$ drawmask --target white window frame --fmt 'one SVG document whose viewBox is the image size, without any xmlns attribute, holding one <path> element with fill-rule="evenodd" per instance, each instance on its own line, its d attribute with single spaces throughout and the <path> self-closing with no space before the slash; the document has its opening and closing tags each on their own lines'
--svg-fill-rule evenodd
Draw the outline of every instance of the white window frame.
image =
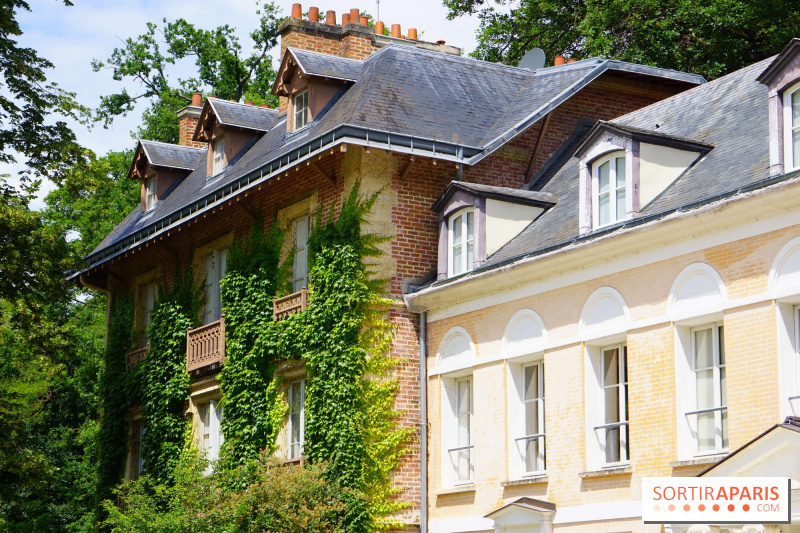
<svg viewBox="0 0 800 533">
<path fill-rule="evenodd" d="M 292 280 L 293 292 L 299 291 L 304 287 L 308 288 L 308 239 L 311 229 L 311 214 L 306 214 L 296 218 L 292 221 L 292 238 L 294 254 L 293 259 L 293 278 Z M 305 240 L 297 239 L 302 224 L 304 226 L 305 236 Z M 300 258 L 304 258 L 302 266 L 301 263 Z"/>
<path fill-rule="evenodd" d="M 629 190 L 628 185 L 630 181 L 627 168 L 627 153 L 623 150 L 618 150 L 604 155 L 592 163 L 592 197 L 591 201 L 592 208 L 593 228 L 599 228 L 609 226 L 617 223 L 627 218 L 627 209 Z M 601 224 L 600 219 L 600 200 L 599 179 L 599 168 L 606 163 L 609 163 L 609 192 L 607 193 L 609 197 L 609 221 Z M 622 159 L 622 164 L 625 169 L 625 178 L 623 187 L 617 187 L 617 159 Z M 616 210 L 619 190 L 623 192 L 625 200 L 622 213 L 620 215 Z"/>
<path fill-rule="evenodd" d="M 152 313 L 154 308 L 157 295 L 157 287 L 155 282 L 145 284 L 143 289 L 142 298 L 142 328 L 141 347 L 144 348 L 149 344 L 148 328 L 152 320 Z"/>
<path fill-rule="evenodd" d="M 221 137 L 213 141 L 213 154 L 212 175 L 215 175 L 221 172 L 225 167 L 224 153 L 225 147 L 225 138 Z"/>
<path fill-rule="evenodd" d="M 800 168 L 800 161 L 795 161 L 793 151 L 793 134 L 800 135 L 800 123 L 796 126 L 792 126 L 792 96 L 796 94 L 798 97 L 798 105 L 800 105 L 800 81 L 783 91 L 783 126 L 784 160 L 785 172 L 789 172 L 796 169 Z"/>
<path fill-rule="evenodd" d="M 630 441 L 627 410 L 628 385 L 627 376 L 627 345 L 625 342 L 602 346 L 599 350 L 600 387 L 602 396 L 603 410 L 603 422 L 593 428 L 598 434 L 598 440 L 602 443 L 603 467 L 612 467 L 629 464 L 630 458 Z M 605 384 L 605 353 L 617 349 L 617 383 L 610 385 Z M 606 389 L 616 388 L 618 406 L 619 420 L 615 421 L 606 420 Z M 616 441 L 619 452 L 619 459 L 615 461 L 609 461 L 608 452 L 609 432 L 618 430 Z"/>
<path fill-rule="evenodd" d="M 727 424 L 727 402 L 722 401 L 723 395 L 727 397 L 727 391 L 722 388 L 722 369 L 726 367 L 726 362 L 721 363 L 721 359 L 724 359 L 724 325 L 718 321 L 690 328 L 690 345 L 691 369 L 693 377 L 694 410 L 685 413 L 693 430 L 694 440 L 694 451 L 696 456 L 709 455 L 715 455 L 727 452 L 729 445 L 729 428 Z M 696 332 L 712 329 L 712 366 L 699 369 L 696 366 L 697 359 Z M 699 400 L 697 396 L 697 380 L 699 371 L 704 371 L 712 369 L 712 376 L 714 403 L 713 407 L 701 409 L 698 406 Z M 707 416 L 712 413 L 714 417 L 714 439 L 715 445 L 713 449 L 700 451 L 699 421 L 701 416 Z M 722 347 L 719 345 L 722 338 Z"/>
<path fill-rule="evenodd" d="M 210 462 L 205 474 L 210 474 L 213 470 L 213 463 L 219 460 L 219 456 L 221 447 L 224 442 L 224 436 L 221 425 L 224 415 L 223 409 L 218 400 L 211 400 L 198 406 L 200 433 L 200 450 L 205 453 L 206 459 Z"/>
<path fill-rule="evenodd" d="M 304 128 L 308 125 L 308 90 L 305 90 L 294 96 L 294 131 L 298 131 Z"/>
<path fill-rule="evenodd" d="M 463 274 L 470 271 L 474 268 L 475 248 L 475 213 L 473 207 L 467 207 L 457 211 L 448 217 L 448 270 L 449 276 L 454 276 Z M 460 225 L 461 237 L 461 241 L 455 243 L 455 226 Z M 457 245 L 461 247 L 461 256 L 460 260 L 456 261 L 455 254 Z M 469 233 L 469 223 L 470 217 L 472 220 L 472 234 Z M 468 261 L 471 254 L 472 261 Z"/>
<path fill-rule="evenodd" d="M 156 177 L 153 177 L 146 180 L 145 185 L 146 194 L 145 199 L 145 211 L 149 211 L 154 209 L 158 201 L 156 193 L 156 183 L 157 185 Z"/>
<path fill-rule="evenodd" d="M 306 380 L 300 380 L 290 384 L 287 391 L 287 397 L 289 408 L 289 412 L 287 426 L 287 459 L 292 460 L 301 458 L 303 454 L 305 432 L 305 400 Z M 294 429 L 293 415 L 299 415 L 299 429 L 298 433 L 299 437 L 299 441 L 293 441 L 292 436 L 294 433 Z M 294 389 L 299 385 L 300 403 L 300 407 L 299 411 L 293 411 L 294 397 Z"/>
<path fill-rule="evenodd" d="M 455 379 L 455 395 L 454 414 L 456 422 L 456 446 L 448 449 L 449 459 L 453 468 L 453 474 L 456 485 L 470 484 L 474 482 L 474 467 L 472 430 L 473 426 L 473 408 L 474 404 L 472 375 Z M 462 385 L 467 385 L 469 398 L 467 406 L 461 405 L 460 389 Z M 461 426 L 462 420 L 466 420 L 467 429 L 466 437 L 462 438 Z M 466 476 L 462 475 L 462 465 L 466 465 Z"/>
<path fill-rule="evenodd" d="M 142 451 L 142 445 L 143 437 L 146 431 L 144 427 L 142 418 L 136 418 L 131 421 L 131 434 L 132 440 L 130 448 L 130 456 L 129 460 L 130 470 L 130 480 L 137 480 L 144 470 L 144 459 Z"/>
<path fill-rule="evenodd" d="M 227 266 L 227 259 L 230 248 L 226 248 L 219 250 L 214 250 L 206 256 L 204 262 L 205 274 L 204 288 L 205 286 L 205 299 L 203 315 L 203 325 L 209 324 L 218 320 L 222 317 L 222 306 L 220 290 L 220 281 L 225 277 Z"/>
<path fill-rule="evenodd" d="M 546 469 L 546 451 L 545 402 L 545 379 L 544 360 L 539 360 L 534 362 L 522 364 L 520 370 L 521 385 L 519 389 L 520 395 L 519 400 L 521 404 L 519 427 L 520 435 L 515 438 L 515 447 L 520 455 L 523 477 L 542 475 Z M 526 373 L 528 369 L 537 366 L 537 384 L 539 395 L 535 398 L 530 400 L 526 399 L 527 393 L 527 384 Z M 532 405 L 537 412 L 539 429 L 532 433 L 527 430 L 526 418 L 528 405 Z M 528 469 L 528 446 L 531 441 L 536 441 L 538 445 L 537 456 L 534 463 L 538 468 Z"/>
</svg>

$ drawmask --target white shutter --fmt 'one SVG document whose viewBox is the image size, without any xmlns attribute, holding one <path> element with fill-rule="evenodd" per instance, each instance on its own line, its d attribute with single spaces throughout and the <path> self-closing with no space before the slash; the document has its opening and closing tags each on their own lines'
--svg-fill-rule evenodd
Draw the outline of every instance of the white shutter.
<svg viewBox="0 0 800 533">
<path fill-rule="evenodd" d="M 208 431 L 210 435 L 210 440 L 207 451 L 207 459 L 210 461 L 216 461 L 219 456 L 219 441 L 220 427 L 217 408 L 217 400 L 211 400 L 208 407 L 209 413 L 209 426 Z"/>
<path fill-rule="evenodd" d="M 219 298 L 215 295 L 215 288 L 218 292 L 218 286 L 217 267 L 215 259 L 215 254 L 211 253 L 206 257 L 205 264 L 205 295 L 204 318 L 204 324 L 208 324 L 214 321 L 215 303 Z"/>
<path fill-rule="evenodd" d="M 293 275 L 293 291 L 298 291 L 302 288 L 308 286 L 308 258 L 307 243 L 310 231 L 310 215 L 306 215 L 293 221 L 293 242 L 295 250 L 294 256 Z"/>
</svg>

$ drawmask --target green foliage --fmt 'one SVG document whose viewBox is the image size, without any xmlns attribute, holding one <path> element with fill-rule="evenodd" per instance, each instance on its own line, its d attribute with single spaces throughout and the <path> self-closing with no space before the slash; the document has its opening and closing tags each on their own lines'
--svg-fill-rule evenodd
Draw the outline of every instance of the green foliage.
<svg viewBox="0 0 800 533">
<path fill-rule="evenodd" d="M 97 438 L 98 456 L 98 486 L 96 492 L 98 504 L 103 500 L 112 497 L 112 489 L 123 479 L 127 452 L 127 412 L 133 400 L 129 394 L 130 382 L 126 372 L 126 355 L 134 346 L 133 326 L 134 316 L 134 298 L 130 293 L 117 292 L 112 299 L 107 332 L 107 341 L 99 390 L 101 414 Z"/>
<path fill-rule="evenodd" d="M 223 455 L 236 466 L 248 459 L 256 459 L 263 448 L 271 451 L 284 411 L 278 399 L 276 384 L 273 378 L 277 353 L 273 345 L 262 340 L 274 338 L 273 330 L 272 301 L 275 295 L 286 287 L 289 265 L 280 263 L 280 253 L 285 233 L 274 227 L 265 235 L 262 222 L 257 219 L 250 234 L 235 241 L 229 254 L 225 278 L 221 281 L 221 294 L 224 307 L 226 334 L 226 360 L 223 371 L 218 377 L 223 394 L 225 413 L 222 424 L 225 437 Z M 264 330 L 270 332 L 259 341 Z"/>
<path fill-rule="evenodd" d="M 191 102 L 191 93 L 199 90 L 227 99 L 254 101 L 256 105 L 267 103 L 277 106 L 277 97 L 271 95 L 271 83 L 275 74 L 268 51 L 277 45 L 279 19 L 277 6 L 270 1 L 257 6 L 258 26 L 250 35 L 252 50 L 247 53 L 230 26 L 226 25 L 210 30 L 201 29 L 181 18 L 171 23 L 164 19 L 162 28 L 153 22 L 147 23 L 147 31 L 135 38 L 129 38 L 104 61 L 94 60 L 91 65 L 95 71 L 110 68 L 114 80 L 134 82 L 140 88 L 138 94 L 130 94 L 125 86 L 117 93 L 101 97 L 101 105 L 96 111 L 96 120 L 102 120 L 107 128 L 117 116 L 130 113 L 141 99 L 150 103 L 143 115 L 144 124 L 135 134 L 140 137 L 167 142 L 176 142 L 178 137 L 178 124 L 175 112 Z M 183 59 L 194 58 L 196 76 L 188 79 L 172 80 L 170 74 Z"/>
<path fill-rule="evenodd" d="M 514 0 L 507 2 L 496 0 L 444 0 L 451 18 L 468 14 L 477 14 L 481 20 L 475 57 L 515 65 L 529 48 L 541 47 L 550 59 L 558 54 L 583 58 L 597 56 L 618 59 L 700 74 L 710 79 L 726 74 L 777 53 L 795 36 L 800 23 L 800 5 L 790 0 L 759 2 L 748 0 L 712 0 L 701 3 L 691 0 Z"/>
<path fill-rule="evenodd" d="M 239 469 L 212 476 L 203 475 L 207 463 L 195 454 L 186 456 L 175 470 L 175 484 L 156 484 L 148 475 L 127 485 L 119 494 L 128 507 L 122 514 L 112 502 L 106 502 L 109 518 L 106 524 L 114 533 L 139 533 L 145 531 L 155 533 L 191 532 L 200 533 L 224 531 L 230 533 L 260 533 L 266 531 L 277 533 L 345 533 L 354 531 L 353 518 L 348 512 L 360 498 L 353 492 L 330 483 L 325 477 L 324 465 L 304 467 L 283 467 L 273 460 L 248 460 Z"/>
<path fill-rule="evenodd" d="M 142 441 L 142 451 L 145 469 L 157 484 L 169 484 L 186 443 L 188 426 L 184 418 L 184 402 L 188 397 L 189 377 L 186 371 L 186 331 L 197 326 L 201 300 L 200 289 L 194 284 L 192 269 L 188 267 L 175 273 L 171 290 L 164 285 L 160 285 L 157 301 L 151 316 L 151 323 L 148 330 L 150 347 L 143 366 L 141 390 L 142 422 L 145 430 Z"/>
</svg>

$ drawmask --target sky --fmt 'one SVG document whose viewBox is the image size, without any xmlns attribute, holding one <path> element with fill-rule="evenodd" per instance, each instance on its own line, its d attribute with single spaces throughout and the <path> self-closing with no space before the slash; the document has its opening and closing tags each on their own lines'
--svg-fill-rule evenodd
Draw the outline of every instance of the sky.
<svg viewBox="0 0 800 533">
<path fill-rule="evenodd" d="M 183 18 L 199 27 L 209 29 L 226 24 L 236 28 L 243 46 L 249 43 L 248 35 L 257 25 L 256 0 L 73 0 L 74 6 L 66 7 L 60 0 L 28 0 L 32 11 L 17 13 L 23 34 L 19 40 L 21 46 L 32 47 L 56 66 L 48 74 L 48 79 L 59 84 L 63 89 L 77 93 L 78 102 L 90 107 L 97 107 L 101 96 L 119 91 L 124 85 L 112 79 L 110 71 L 92 72 L 91 59 L 106 59 L 126 38 L 144 34 L 146 23 Z M 475 49 L 475 33 L 479 24 L 477 17 L 463 17 L 449 22 L 446 17 L 447 10 L 439 0 L 380 0 L 380 17 L 388 27 L 399 22 L 405 35 L 410 26 L 425 34 L 420 37 L 428 41 L 444 40 L 448 43 L 462 48 L 465 54 Z M 110 150 L 118 150 L 134 147 L 130 132 L 138 126 L 141 112 L 145 105 L 140 105 L 133 114 L 116 120 L 108 130 L 99 125 L 90 130 L 78 124 L 71 124 L 80 143 L 101 155 Z M 312 5 L 319 6 L 321 13 L 331 9 L 336 10 L 338 22 L 342 13 L 356 7 L 375 16 L 377 11 L 376 0 L 325 0 L 324 2 L 303 4 L 304 13 Z M 45 182 L 37 198 L 30 207 L 38 210 L 44 205 L 42 199 L 55 185 Z M 192 63 L 178 64 L 177 77 L 190 77 L 192 70 Z M 21 167 L 0 164 L 0 174 L 8 173 L 13 177 Z M 291 11 L 292 0 L 275 0 L 287 16 Z M 271 53 L 274 66 L 279 63 L 277 46 Z M 125 85 L 130 93 L 134 93 L 137 87 L 129 81 Z"/>
</svg>

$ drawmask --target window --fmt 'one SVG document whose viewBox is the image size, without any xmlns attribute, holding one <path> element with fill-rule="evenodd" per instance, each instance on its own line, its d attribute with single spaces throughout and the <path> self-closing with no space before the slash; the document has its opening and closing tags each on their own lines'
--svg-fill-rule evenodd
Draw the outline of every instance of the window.
<svg viewBox="0 0 800 533">
<path fill-rule="evenodd" d="M 449 220 L 449 255 L 450 275 L 455 276 L 469 271 L 473 269 L 474 246 L 474 213 L 472 209 L 466 209 L 458 212 L 451 216 Z"/>
<path fill-rule="evenodd" d="M 524 459 L 524 469 L 526 474 L 545 471 L 544 420 L 544 366 L 542 361 L 528 366 L 524 366 L 522 370 L 523 384 L 522 391 L 524 435 L 516 439 L 518 444 L 521 448 Z"/>
<path fill-rule="evenodd" d="M 310 231 L 310 215 L 307 214 L 292 221 L 292 229 L 294 253 L 293 268 L 293 291 L 298 291 L 304 287 L 308 287 L 308 256 L 307 243 Z"/>
<path fill-rule="evenodd" d="M 200 425 L 200 449 L 205 453 L 206 459 L 213 462 L 218 460 L 220 449 L 224 441 L 224 436 L 222 432 L 221 423 L 223 416 L 223 409 L 217 400 L 212 400 L 207 403 L 199 405 Z M 205 473 L 210 473 L 212 468 L 211 464 Z"/>
<path fill-rule="evenodd" d="M 148 211 L 154 208 L 157 202 L 156 191 L 156 178 L 154 177 L 146 180 L 146 193 L 145 210 Z"/>
<path fill-rule="evenodd" d="M 454 468 L 456 483 L 464 483 L 471 482 L 473 475 L 471 434 L 472 416 L 472 377 L 467 377 L 456 380 L 455 385 L 456 398 L 455 405 L 455 414 L 457 425 L 455 447 L 447 449 Z"/>
<path fill-rule="evenodd" d="M 213 142 L 213 162 L 212 175 L 216 175 L 223 170 L 225 166 L 224 159 L 224 155 L 225 139 L 221 138 Z"/>
<path fill-rule="evenodd" d="M 294 101 L 294 131 L 297 131 L 307 126 L 308 121 L 308 91 L 306 90 L 295 96 Z"/>
<path fill-rule="evenodd" d="M 785 165 L 786 172 L 800 167 L 800 84 L 796 84 L 788 89 L 784 93 L 784 131 L 785 138 L 784 143 Z"/>
<path fill-rule="evenodd" d="M 603 424 L 593 428 L 601 433 L 601 440 L 604 444 L 604 463 L 609 464 L 626 463 L 629 459 L 629 445 L 627 399 L 628 393 L 627 366 L 627 346 L 623 344 L 601 348 L 602 382 L 603 408 L 604 415 Z"/>
<path fill-rule="evenodd" d="M 599 160 L 593 165 L 593 202 L 592 209 L 595 228 L 615 223 L 625 218 L 626 210 L 626 174 L 625 170 L 626 162 L 624 152 L 616 152 Z"/>
<path fill-rule="evenodd" d="M 205 260 L 205 295 L 204 318 L 204 324 L 208 324 L 216 321 L 220 319 L 222 314 L 222 305 L 220 291 L 220 281 L 225 277 L 227 260 L 228 253 L 228 249 L 214 251 L 207 256 Z"/>
<path fill-rule="evenodd" d="M 728 448 L 726 381 L 723 326 L 718 323 L 691 329 L 693 371 L 695 376 L 696 410 L 689 412 L 687 416 L 695 418 L 696 450 L 698 454 L 720 453 Z"/>
<path fill-rule="evenodd" d="M 288 391 L 289 414 L 288 427 L 288 459 L 294 459 L 300 458 L 303 452 L 304 436 L 304 414 L 305 392 L 305 380 L 290 384 Z"/>
<path fill-rule="evenodd" d="M 156 293 L 156 287 L 155 283 L 151 283 L 144 286 L 142 298 L 142 328 L 141 347 L 144 348 L 149 344 L 149 339 L 148 328 L 152 320 L 152 312 L 154 308 Z"/>
<path fill-rule="evenodd" d="M 144 462 L 141 445 L 145 430 L 140 419 L 136 419 L 131 422 L 130 434 L 129 467 L 129 479 L 134 480 L 138 479 L 144 468 Z"/>
</svg>

